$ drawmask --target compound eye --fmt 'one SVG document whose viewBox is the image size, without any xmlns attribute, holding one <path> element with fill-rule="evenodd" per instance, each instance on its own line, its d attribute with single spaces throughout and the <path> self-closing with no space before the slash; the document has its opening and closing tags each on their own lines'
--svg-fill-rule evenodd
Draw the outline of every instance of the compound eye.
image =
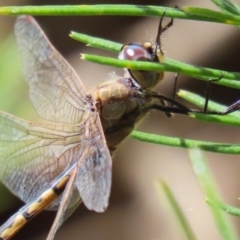
<svg viewBox="0 0 240 240">
<path fill-rule="evenodd" d="M 123 59 L 126 60 L 146 61 L 152 61 L 152 54 L 148 52 L 148 50 L 141 45 L 139 44 L 127 44 L 129 45 L 125 45 L 122 49 L 120 55 L 122 54 Z"/>
<path fill-rule="evenodd" d="M 149 44 L 140 45 L 140 44 L 139 44 L 134 43 L 123 46 L 123 47 L 119 55 L 119 59 L 130 60 L 141 61 L 158 62 L 158 60 L 152 51 L 152 46 L 149 42 Z M 138 70 L 127 69 L 127 70 L 132 78 L 140 84 L 143 89 L 149 90 L 156 86 L 159 81 L 163 78 L 163 73 L 161 72 L 150 71 Z"/>
</svg>

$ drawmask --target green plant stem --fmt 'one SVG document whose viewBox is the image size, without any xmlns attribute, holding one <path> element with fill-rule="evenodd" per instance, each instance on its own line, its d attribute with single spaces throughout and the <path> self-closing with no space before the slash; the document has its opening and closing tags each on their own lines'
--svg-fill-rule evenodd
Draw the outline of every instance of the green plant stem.
<svg viewBox="0 0 240 240">
<path fill-rule="evenodd" d="M 130 135 L 132 137 L 141 141 L 158 144 L 177 147 L 186 148 L 192 148 L 196 147 L 201 149 L 201 150 L 219 153 L 226 154 L 240 154 L 240 145 L 238 144 L 217 143 L 204 141 L 199 141 L 195 140 L 185 139 L 173 137 L 164 136 L 146 133 L 137 131 L 133 131 Z"/>
<path fill-rule="evenodd" d="M 207 165 L 200 149 L 196 148 L 189 150 L 189 153 L 193 168 L 196 176 L 204 194 L 207 198 L 211 199 L 215 202 L 219 202 L 219 196 L 218 191 Z M 219 234 L 221 235 L 223 240 L 237 240 L 237 238 L 235 233 L 228 218 L 221 210 L 217 205 L 213 204 L 211 208 L 209 209 L 211 210 L 214 221 L 218 229 Z"/>
<path fill-rule="evenodd" d="M 168 185 L 162 179 L 160 182 L 160 186 L 163 190 L 167 198 L 168 202 L 171 206 L 172 209 L 176 216 L 181 227 L 181 228 L 185 234 L 187 240 L 195 240 L 196 238 L 192 229 L 182 211 L 176 199 Z"/>
<path fill-rule="evenodd" d="M 212 0 L 212 2 L 218 6 L 223 12 L 227 12 L 235 15 L 240 15 L 240 10 L 239 6 L 238 6 L 235 4 L 227 0 Z"/>
<path fill-rule="evenodd" d="M 197 8 L 192 8 L 186 7 L 182 9 L 156 6 L 136 5 L 116 5 L 101 4 L 97 5 L 69 5 L 41 6 L 21 6 L 23 7 L 12 6 L 0 7 L 0 15 L 21 15 L 25 14 L 34 15 L 67 16 L 71 16 L 82 15 L 86 16 L 95 15 L 105 15 L 138 16 L 162 16 L 164 12 L 166 17 L 185 19 L 192 20 L 206 21 L 230 24 L 236 25 L 240 25 L 240 17 L 231 14 L 213 11 L 212 10 Z"/>
<path fill-rule="evenodd" d="M 113 66 L 115 67 L 142 70 L 157 71 L 172 72 L 183 73 L 181 74 L 200 76 L 205 76 L 212 79 L 217 79 L 222 76 L 224 76 L 224 80 L 235 80 L 240 79 L 240 73 L 233 72 L 221 71 L 214 69 L 198 67 L 169 59 L 166 59 L 166 62 L 162 63 L 153 63 L 141 61 L 137 61 L 123 60 L 95 55 L 89 54 L 82 54 L 81 57 L 82 59 L 100 64 Z M 236 84 L 235 87 L 240 88 L 240 85 Z"/>
<path fill-rule="evenodd" d="M 211 206 L 216 206 L 218 207 L 225 212 L 231 215 L 235 216 L 240 217 L 240 208 L 234 207 L 227 204 L 221 203 L 223 202 L 212 200 L 214 199 L 207 198 L 205 199 L 207 203 Z"/>
</svg>

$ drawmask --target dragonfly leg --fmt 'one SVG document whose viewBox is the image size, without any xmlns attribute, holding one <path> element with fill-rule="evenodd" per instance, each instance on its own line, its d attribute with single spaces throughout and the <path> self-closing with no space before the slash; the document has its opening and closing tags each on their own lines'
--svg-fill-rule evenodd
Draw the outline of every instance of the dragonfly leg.
<svg viewBox="0 0 240 240">
<path fill-rule="evenodd" d="M 207 82 L 205 93 L 205 102 L 203 112 L 206 113 L 207 113 L 208 106 L 211 90 L 211 86 L 213 82 L 216 82 L 222 79 L 223 78 L 223 74 L 221 72 L 221 76 L 219 78 L 215 79 L 209 79 Z"/>
<path fill-rule="evenodd" d="M 163 27 L 163 23 L 162 23 L 166 12 L 165 11 L 160 19 L 159 24 L 158 31 L 156 39 L 154 46 L 154 55 L 157 59 L 157 53 L 158 49 L 160 50 L 162 55 L 164 55 L 164 54 L 161 47 L 161 40 L 160 38 L 163 32 L 164 32 L 173 25 L 173 18 L 171 18 L 170 22 L 166 25 Z"/>
</svg>

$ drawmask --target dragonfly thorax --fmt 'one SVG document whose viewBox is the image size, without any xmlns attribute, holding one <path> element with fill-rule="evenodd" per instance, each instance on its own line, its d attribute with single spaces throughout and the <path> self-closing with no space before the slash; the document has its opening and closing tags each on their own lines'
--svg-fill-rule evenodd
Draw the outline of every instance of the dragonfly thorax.
<svg viewBox="0 0 240 240">
<path fill-rule="evenodd" d="M 102 125 L 105 135 L 108 147 L 109 147 L 110 151 L 113 151 L 117 145 L 129 135 L 133 129 L 136 122 L 140 120 L 146 113 L 146 107 L 147 103 L 142 88 L 139 88 L 137 83 L 135 84 L 132 83 L 134 80 L 117 76 L 115 76 L 115 79 L 105 82 L 99 85 L 93 92 L 93 96 L 97 103 L 97 109 L 98 109 Z"/>
</svg>

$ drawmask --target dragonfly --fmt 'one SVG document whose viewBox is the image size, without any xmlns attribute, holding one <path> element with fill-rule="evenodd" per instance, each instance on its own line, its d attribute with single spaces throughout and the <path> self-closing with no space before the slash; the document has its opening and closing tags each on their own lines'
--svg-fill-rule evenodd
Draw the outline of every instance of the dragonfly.
<svg viewBox="0 0 240 240">
<path fill-rule="evenodd" d="M 23 207 L 0 227 L 0 240 L 10 239 L 30 220 L 44 209 L 57 211 L 56 217 L 46 240 L 53 240 L 57 230 L 62 224 L 75 210 L 82 201 L 89 210 L 104 212 L 108 205 L 111 186 L 112 162 L 112 154 L 118 146 L 132 131 L 136 122 L 143 118 L 153 108 L 170 114 L 174 113 L 185 114 L 202 111 L 190 109 L 174 100 L 152 90 L 163 78 L 164 72 L 140 71 L 128 69 L 125 77 L 113 75 L 111 79 L 99 85 L 89 94 L 80 79 L 72 68 L 51 44 L 37 22 L 30 16 L 19 16 L 15 25 L 15 33 L 23 67 L 23 72 L 29 87 L 29 95 L 36 111 L 47 123 L 34 123 L 16 117 L 4 112 L 0 112 L 0 179 L 8 189 L 27 204 Z M 118 58 L 132 60 L 140 60 L 156 62 L 164 62 L 164 56 L 161 46 L 160 35 L 172 25 L 173 19 L 165 27 L 161 27 L 164 14 L 160 20 L 159 27 L 155 44 L 148 43 L 124 45 Z M 239 103 L 223 112 L 212 113 L 215 114 L 224 115 L 237 110 Z"/>
</svg>

